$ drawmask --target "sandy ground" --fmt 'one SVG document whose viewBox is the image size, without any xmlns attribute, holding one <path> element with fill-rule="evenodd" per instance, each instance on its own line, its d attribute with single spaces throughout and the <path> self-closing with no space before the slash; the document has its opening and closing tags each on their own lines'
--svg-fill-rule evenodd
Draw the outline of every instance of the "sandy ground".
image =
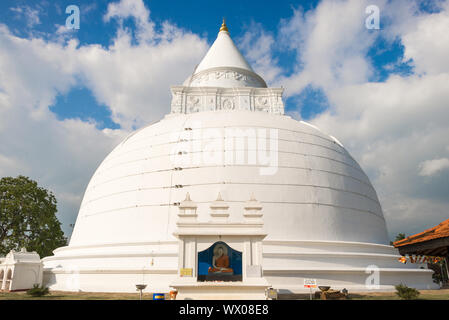
<svg viewBox="0 0 449 320">
<path fill-rule="evenodd" d="M 51 300 L 135 300 L 139 299 L 139 293 L 105 293 L 97 292 L 93 293 L 89 292 L 71 292 L 55 291 L 51 291 L 49 295 L 42 297 L 31 297 L 24 292 L 10 292 L 12 293 L 4 292 L 0 292 L 0 300 L 4 299 L 7 300 L 20 300 L 24 299 Z M 148 300 L 152 300 L 152 294 L 148 293 L 143 293 L 143 299 Z"/>
<path fill-rule="evenodd" d="M 101 293 L 79 292 L 70 292 L 52 291 L 48 296 L 37 298 L 30 297 L 24 292 L 0 292 L 0 300 L 22 300 L 26 299 L 47 300 L 136 300 L 140 298 L 138 292 L 134 293 Z M 355 300 L 397 300 L 399 299 L 394 292 L 349 292 L 349 298 Z M 449 289 L 442 289 L 438 290 L 422 290 L 419 299 L 428 300 L 449 300 Z M 309 294 L 291 294 L 289 295 L 280 295 L 279 299 L 286 299 L 290 300 L 295 299 L 309 299 Z M 143 298 L 145 300 L 152 300 L 152 293 L 144 293 Z"/>
<path fill-rule="evenodd" d="M 396 292 L 355 292 L 349 294 L 354 299 L 358 299 L 379 300 L 393 300 L 399 299 L 395 293 Z M 439 290 L 420 290 L 420 294 L 419 299 L 430 300 L 449 300 L 449 289 L 441 289 Z"/>
</svg>

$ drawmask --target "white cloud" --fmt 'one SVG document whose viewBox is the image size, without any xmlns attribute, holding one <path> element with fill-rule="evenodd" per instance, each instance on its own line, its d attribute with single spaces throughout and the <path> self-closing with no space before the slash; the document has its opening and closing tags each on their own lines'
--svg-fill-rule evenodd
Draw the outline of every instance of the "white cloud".
<svg viewBox="0 0 449 320">
<path fill-rule="evenodd" d="M 447 179 L 424 179 L 417 173 L 417 168 L 422 168 L 421 173 L 429 173 L 445 165 L 445 161 L 438 162 L 424 162 L 428 160 L 442 158 L 441 150 L 446 150 L 447 146 L 449 110 L 448 106 L 449 96 L 449 44 L 447 31 L 449 24 L 449 6 L 447 1 L 441 4 L 442 12 L 432 14 L 417 12 L 417 4 L 409 1 L 379 2 L 381 21 L 391 21 L 379 31 L 367 31 L 364 27 L 364 10 L 368 1 L 329 1 L 321 1 L 316 9 L 305 14 L 300 10 L 296 10 L 292 18 L 282 22 L 280 32 L 282 43 L 297 53 L 296 72 L 289 76 L 279 77 L 276 81 L 285 85 L 287 96 L 298 95 L 308 84 L 323 89 L 329 101 L 330 108 L 313 119 L 312 123 L 338 138 L 359 162 L 372 181 L 379 195 L 392 237 L 399 232 L 417 232 L 438 223 L 446 217 L 449 200 Z M 404 46 L 405 53 L 402 61 L 410 61 L 417 73 L 407 76 L 392 75 L 384 82 L 370 82 L 373 67 L 366 54 L 377 37 L 382 37 L 390 43 L 398 38 Z"/>
<path fill-rule="evenodd" d="M 272 52 L 275 45 L 275 41 L 274 36 L 264 31 L 261 25 L 256 23 L 252 23 L 248 30 L 244 34 L 241 38 L 237 39 L 239 46 L 244 53 L 250 64 L 255 71 L 257 73 L 263 77 L 265 81 L 269 83 L 275 80 L 281 74 L 282 70 L 278 65 L 278 61 L 273 58 Z"/>
<path fill-rule="evenodd" d="M 5 176 L 27 175 L 45 187 L 53 190 L 58 200 L 59 215 L 67 233 L 71 231 L 68 225 L 75 220 L 83 193 L 92 174 L 106 155 L 129 133 L 133 126 L 147 125 L 169 111 L 171 99 L 169 85 L 183 82 L 201 58 L 207 48 L 207 42 L 197 36 L 164 22 L 160 31 L 142 36 L 154 24 L 148 19 L 149 13 L 140 1 L 124 1 L 109 4 L 106 20 L 125 19 L 129 14 L 137 19 L 137 35 L 119 25 L 117 34 L 108 48 L 97 45 L 81 45 L 75 40 L 64 38 L 40 39 L 32 35 L 28 38 L 22 38 L 12 34 L 8 27 L 0 24 L 0 135 L 2 142 L 0 146 L 0 175 Z M 91 90 L 96 99 L 110 108 L 115 121 L 121 125 L 122 129 L 116 130 L 107 129 L 99 130 L 95 122 L 76 119 L 58 120 L 49 108 L 56 100 L 56 96 L 67 94 L 71 89 L 82 85 Z"/>
<path fill-rule="evenodd" d="M 331 88 L 349 83 L 364 83 L 372 73 L 371 65 L 365 58 L 366 52 L 378 35 L 365 29 L 365 8 L 369 5 L 369 1 L 357 1 L 322 1 L 314 11 L 305 13 L 299 9 L 295 10 L 292 18 L 282 21 L 280 31 L 280 41 L 288 48 L 297 52 L 297 72 L 287 77 L 280 77 L 278 81 L 286 87 L 286 95 L 290 96 L 298 93 L 308 85 L 319 86 L 325 88 Z"/>
<path fill-rule="evenodd" d="M 53 113 L 47 108 L 54 103 L 56 95 L 66 93 L 76 82 L 77 63 L 73 61 L 77 51 L 75 42 L 69 43 L 66 47 L 59 44 L 46 42 L 40 39 L 23 39 L 12 35 L 5 26 L 0 26 L 0 87 L 2 91 L 0 102 L 0 135 L 2 142 L 0 146 L 0 172 L 2 176 L 16 176 L 20 174 L 29 176 L 54 192 L 59 202 L 58 206 L 60 219 L 65 223 L 66 232 L 68 224 L 74 221 L 79 204 L 65 199 L 80 196 L 96 166 L 125 133 L 121 130 L 97 130 L 94 123 L 88 123 L 77 120 L 58 121 Z"/>
<path fill-rule="evenodd" d="M 399 233 L 404 233 L 408 235 L 419 233 L 438 224 L 442 221 L 448 219 L 448 208 L 447 203 L 439 201 L 430 201 L 427 199 L 423 199 L 410 197 L 404 197 L 401 193 L 395 197 L 389 197 L 384 199 L 383 206 L 388 208 L 389 215 L 387 219 L 387 225 L 389 229 L 393 229 L 395 231 L 390 233 L 392 240 Z"/>
<path fill-rule="evenodd" d="M 160 118 L 169 111 L 171 98 L 170 91 L 170 85 L 182 83 L 193 70 L 192 66 L 196 65 L 206 49 L 206 43 L 194 35 L 177 31 L 170 40 L 163 40 L 153 45 L 145 42 L 137 46 L 132 45 L 130 36 L 125 33 L 119 34 L 114 43 L 106 49 L 96 45 L 83 47 L 78 50 L 77 58 L 84 82 L 92 91 L 99 102 L 108 106 L 112 113 L 112 119 L 124 128 L 129 129 L 140 126 Z"/>
<path fill-rule="evenodd" d="M 6 176 L 8 172 L 21 170 L 25 169 L 26 171 L 26 166 L 23 162 L 18 159 L 10 157 L 0 154 L 0 177 Z"/>
<path fill-rule="evenodd" d="M 116 37 L 110 47 L 104 48 L 98 45 L 85 46 L 78 50 L 77 60 L 84 83 L 92 90 L 97 100 L 111 109 L 112 119 L 126 129 L 138 127 L 160 118 L 169 111 L 171 98 L 169 89 L 170 85 L 182 83 L 192 72 L 194 67 L 200 60 L 207 50 L 207 43 L 196 35 L 178 28 L 164 21 L 160 32 L 154 31 L 154 23 L 148 20 L 150 13 L 141 0 L 124 0 L 108 4 L 108 10 L 104 17 L 106 22 L 117 18 L 119 22 L 132 16 L 136 22 L 136 34 L 134 38 L 131 32 L 120 25 Z M 133 43 L 133 39 L 137 41 L 137 45 Z"/>
<path fill-rule="evenodd" d="M 29 6 L 25 5 L 21 6 L 19 6 L 12 8 L 9 9 L 17 14 L 17 15 L 22 16 L 26 19 L 26 23 L 29 28 L 31 28 L 41 23 L 39 16 L 39 11 L 38 9 L 34 9 Z"/>
<path fill-rule="evenodd" d="M 431 176 L 443 170 L 449 169 L 449 159 L 447 158 L 441 158 L 439 159 L 429 160 L 423 161 L 420 165 L 419 175 L 424 176 Z"/>
<path fill-rule="evenodd" d="M 104 17 L 104 20 L 107 22 L 116 17 L 121 25 L 126 18 L 134 18 L 136 23 L 137 31 L 137 37 L 139 41 L 149 40 L 153 39 L 155 35 L 154 28 L 154 23 L 149 20 L 150 13 L 141 0 L 121 0 L 121 1 L 110 3 L 108 5 L 107 12 Z"/>
<path fill-rule="evenodd" d="M 423 15 L 410 20 L 409 28 L 404 31 L 402 38 L 402 42 L 405 47 L 404 60 L 413 59 L 414 64 L 418 73 L 435 74 L 439 74 L 443 72 L 449 72 L 449 61 L 448 57 L 449 47 L 449 2 L 445 2 L 441 12 L 427 15 Z"/>
</svg>

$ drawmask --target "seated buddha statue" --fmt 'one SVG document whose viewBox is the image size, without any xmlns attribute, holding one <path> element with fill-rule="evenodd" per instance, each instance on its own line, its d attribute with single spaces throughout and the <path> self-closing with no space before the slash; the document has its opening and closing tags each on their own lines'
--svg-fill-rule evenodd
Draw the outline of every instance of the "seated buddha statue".
<svg viewBox="0 0 449 320">
<path fill-rule="evenodd" d="M 233 273 L 233 269 L 229 267 L 230 263 L 229 262 L 229 258 L 227 254 L 225 254 L 224 248 L 221 246 L 217 246 L 216 250 L 214 250 L 214 255 L 212 259 L 212 266 L 214 267 L 209 267 L 208 271 L 209 275 L 211 273 L 220 273 L 231 274 Z"/>
</svg>

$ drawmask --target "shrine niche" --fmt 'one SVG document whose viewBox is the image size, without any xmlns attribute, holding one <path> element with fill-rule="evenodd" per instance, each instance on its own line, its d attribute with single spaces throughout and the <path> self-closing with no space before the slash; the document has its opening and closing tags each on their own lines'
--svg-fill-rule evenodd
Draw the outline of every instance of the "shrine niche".
<svg viewBox="0 0 449 320">
<path fill-rule="evenodd" d="M 220 241 L 216 242 L 207 249 L 198 253 L 198 281 L 242 281 L 242 252 L 233 249 L 224 242 Z"/>
<path fill-rule="evenodd" d="M 262 263 L 262 240 L 267 236 L 263 228 L 262 204 L 253 197 L 241 207 L 242 217 L 237 221 L 229 219 L 229 205 L 223 198 L 219 192 L 216 200 L 210 203 L 207 220 L 199 221 L 197 211 L 198 207 L 196 202 L 192 200 L 189 193 L 186 194 L 186 199 L 179 204 L 177 227 L 173 233 L 178 239 L 179 246 L 178 275 L 170 285 L 174 290 L 178 291 L 177 299 L 266 299 L 265 290 L 271 286 L 263 276 Z"/>
</svg>

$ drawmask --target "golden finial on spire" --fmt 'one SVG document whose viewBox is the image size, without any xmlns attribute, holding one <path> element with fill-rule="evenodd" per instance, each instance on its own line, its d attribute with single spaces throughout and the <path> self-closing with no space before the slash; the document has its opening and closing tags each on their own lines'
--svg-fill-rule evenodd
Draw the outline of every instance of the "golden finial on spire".
<svg viewBox="0 0 449 320">
<path fill-rule="evenodd" d="M 223 18 L 223 22 L 221 26 L 219 31 L 221 32 L 222 31 L 230 32 L 229 31 L 227 27 L 225 22 L 225 18 Z"/>
</svg>

